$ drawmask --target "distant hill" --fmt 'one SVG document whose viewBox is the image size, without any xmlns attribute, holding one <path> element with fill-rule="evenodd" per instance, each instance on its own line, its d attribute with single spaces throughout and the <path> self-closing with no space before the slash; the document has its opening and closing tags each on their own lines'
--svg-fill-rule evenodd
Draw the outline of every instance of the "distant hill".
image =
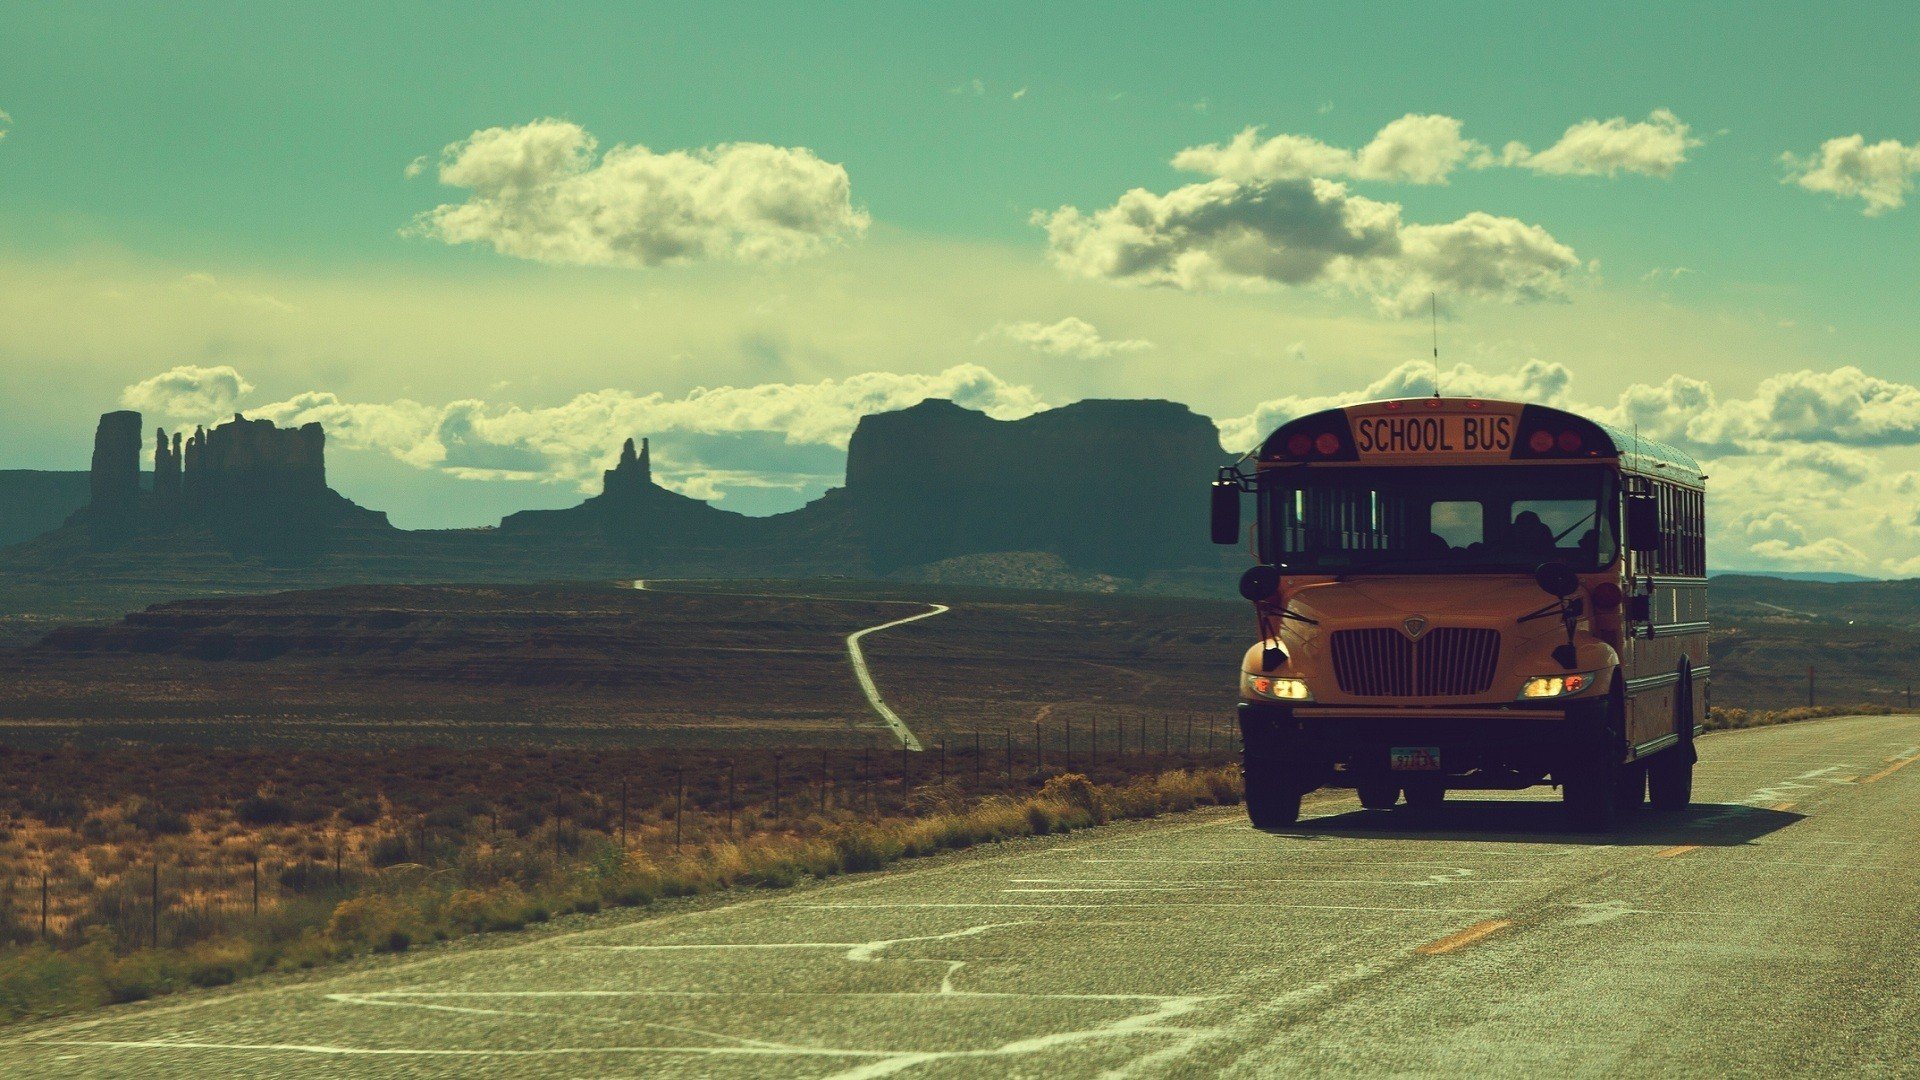
<svg viewBox="0 0 1920 1080">
<path fill-rule="evenodd" d="M 1799 571 L 1763 571 L 1730 570 L 1713 572 L 1710 578 L 1733 577 L 1756 577 L 1795 581 L 1810 581 L 1834 583 L 1847 582 L 1862 582 L 1884 580 L 1861 575 L 1837 572 Z"/>
<path fill-rule="evenodd" d="M 1725 575 L 1714 578 L 1709 593 L 1710 612 L 1716 620 L 1725 618 L 1790 623 L 1811 626 L 1878 625 L 1920 632 L 1920 579 L 1893 581 L 1868 580 L 1837 582 L 1786 579 L 1772 576 Z"/>
<path fill-rule="evenodd" d="M 83 471 L 0 470 L 0 547 L 17 544 L 58 528 L 75 512 L 87 505 L 90 495 L 89 474 Z"/>
</svg>

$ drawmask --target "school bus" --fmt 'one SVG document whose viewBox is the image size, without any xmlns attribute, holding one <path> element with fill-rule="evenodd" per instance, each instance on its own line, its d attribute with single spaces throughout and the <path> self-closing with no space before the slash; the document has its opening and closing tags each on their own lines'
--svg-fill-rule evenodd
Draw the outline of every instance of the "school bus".
<svg viewBox="0 0 1920 1080">
<path fill-rule="evenodd" d="M 1241 543 L 1242 493 L 1253 493 L 1256 513 L 1245 536 L 1257 561 L 1239 583 L 1256 611 L 1258 638 L 1241 662 L 1239 711 L 1248 815 L 1263 829 L 1297 822 L 1302 795 L 1325 786 L 1353 788 L 1367 809 L 1436 807 L 1450 790 L 1495 790 L 1557 784 L 1574 827 L 1600 831 L 1649 798 L 1656 808 L 1679 809 L 1690 802 L 1696 743 L 1709 695 L 1703 472 L 1685 452 L 1558 409 L 1516 402 L 1434 397 L 1364 403 L 1303 416 L 1278 428 L 1254 452 L 1219 471 L 1211 494 L 1214 542 Z"/>
</svg>

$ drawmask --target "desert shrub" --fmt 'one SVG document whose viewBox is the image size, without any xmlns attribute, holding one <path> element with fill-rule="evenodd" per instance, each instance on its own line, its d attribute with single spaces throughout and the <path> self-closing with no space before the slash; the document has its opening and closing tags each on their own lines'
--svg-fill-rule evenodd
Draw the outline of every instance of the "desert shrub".
<svg viewBox="0 0 1920 1080">
<path fill-rule="evenodd" d="M 255 794 L 242 799 L 235 807 L 234 813 L 237 820 L 253 826 L 289 824 L 295 819 L 294 809 L 286 802 L 276 797 Z"/>
<path fill-rule="evenodd" d="M 107 1003 L 111 999 L 96 965 L 81 955 L 56 952 L 43 945 L 0 954 L 0 1020 L 12 1021 L 54 1016 Z"/>
<path fill-rule="evenodd" d="M 187 816 L 171 804 L 155 800 L 141 799 L 135 803 L 127 817 L 128 821 L 137 828 L 153 836 L 170 835 L 183 835 L 191 831 L 191 824 Z"/>
<path fill-rule="evenodd" d="M 21 801 L 26 814 L 39 819 L 49 825 L 67 827 L 77 824 L 88 813 L 85 803 L 75 795 L 63 792 L 34 791 L 25 796 Z"/>
<path fill-rule="evenodd" d="M 282 887 L 297 893 L 311 892 L 323 886 L 328 878 L 328 873 L 317 864 L 309 860 L 290 864 L 282 868 L 276 876 L 276 880 Z"/>
<path fill-rule="evenodd" d="M 378 803 L 368 799 L 357 799 L 349 802 L 340 810 L 341 819 L 350 825 L 361 826 L 372 824 L 380 818 L 381 812 Z"/>
<path fill-rule="evenodd" d="M 412 861 L 412 849 L 405 836 L 398 834 L 388 834 L 377 838 L 367 850 L 367 859 L 369 864 L 377 868 L 384 868 Z"/>
<path fill-rule="evenodd" d="M 1103 823 L 1107 818 L 1109 807 L 1094 784 L 1084 775 L 1076 773 L 1064 773 L 1048 779 L 1041 789 L 1038 797 L 1044 801 L 1059 802 L 1083 811 L 1095 823 Z"/>
</svg>

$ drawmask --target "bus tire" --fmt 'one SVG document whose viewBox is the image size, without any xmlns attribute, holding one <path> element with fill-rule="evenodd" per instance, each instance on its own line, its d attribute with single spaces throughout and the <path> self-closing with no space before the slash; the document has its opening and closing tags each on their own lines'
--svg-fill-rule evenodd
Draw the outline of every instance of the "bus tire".
<svg viewBox="0 0 1920 1080">
<path fill-rule="evenodd" d="M 1620 773 L 1632 770 L 1623 764 L 1626 705 L 1623 686 L 1617 678 L 1606 699 L 1584 703 L 1570 713 L 1575 724 L 1570 757 L 1556 773 L 1570 826 L 1580 831 L 1607 831 L 1616 824 L 1623 790 L 1628 786 Z"/>
<path fill-rule="evenodd" d="M 1650 771 L 1647 765 L 1637 762 L 1619 767 L 1617 773 L 1617 783 L 1615 795 L 1616 809 L 1620 812 L 1630 812 L 1638 809 L 1645 803 L 1649 787 Z"/>
<path fill-rule="evenodd" d="M 1648 777 L 1652 804 L 1655 809 L 1666 811 L 1685 809 L 1691 803 L 1694 765 L 1697 759 L 1693 738 L 1694 721 L 1692 703 L 1691 670 L 1683 666 L 1676 696 L 1675 725 L 1678 743 L 1656 754 L 1648 764 Z"/>
<path fill-rule="evenodd" d="M 1280 828 L 1296 823 L 1299 817 L 1303 791 L 1294 771 L 1277 762 L 1249 757 L 1243 765 L 1245 807 L 1251 824 L 1258 829 Z"/>
<path fill-rule="evenodd" d="M 1446 789 L 1444 782 L 1438 778 L 1422 778 L 1417 780 L 1409 779 L 1405 785 L 1406 806 L 1413 811 L 1434 811 L 1444 804 Z"/>
<path fill-rule="evenodd" d="M 1370 810 L 1384 810 L 1393 808 L 1400 796 L 1400 786 L 1390 779 L 1375 778 L 1356 781 L 1356 793 L 1363 808 Z"/>
<path fill-rule="evenodd" d="M 1617 797 L 1620 784 L 1618 774 L 1620 766 L 1603 759 L 1582 764 L 1567 770 L 1561 781 L 1564 807 L 1571 827 L 1581 831 L 1598 832 L 1611 830 L 1618 815 Z"/>
</svg>

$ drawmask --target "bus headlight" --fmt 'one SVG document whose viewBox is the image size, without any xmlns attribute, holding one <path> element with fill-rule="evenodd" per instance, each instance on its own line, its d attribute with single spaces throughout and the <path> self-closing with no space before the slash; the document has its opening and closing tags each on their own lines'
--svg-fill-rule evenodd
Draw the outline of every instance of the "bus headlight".
<svg viewBox="0 0 1920 1080">
<path fill-rule="evenodd" d="M 1564 697 L 1580 693 L 1590 688 L 1596 680 L 1597 672 L 1532 677 L 1526 681 L 1519 696 L 1523 699 L 1534 699 Z"/>
<path fill-rule="evenodd" d="M 1266 675 L 1242 672 L 1241 686 L 1243 695 L 1248 697 L 1287 701 L 1312 701 L 1312 695 L 1305 681 L 1297 678 L 1274 677 Z"/>
</svg>

